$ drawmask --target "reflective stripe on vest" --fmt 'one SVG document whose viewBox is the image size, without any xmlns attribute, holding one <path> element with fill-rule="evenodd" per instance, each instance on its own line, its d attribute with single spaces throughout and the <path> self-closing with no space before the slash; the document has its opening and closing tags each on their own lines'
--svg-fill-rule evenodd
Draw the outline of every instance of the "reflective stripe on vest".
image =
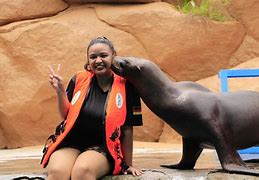
<svg viewBox="0 0 259 180">
<path fill-rule="evenodd" d="M 124 124 L 126 117 L 126 100 L 125 79 L 122 78 L 114 74 L 114 81 L 111 88 L 110 92 L 108 95 L 108 102 L 106 110 L 105 122 L 106 144 L 107 148 L 109 151 L 115 162 L 114 167 L 113 174 L 119 174 L 121 170 L 121 165 L 123 156 L 122 155 L 120 141 L 120 133 L 121 135 L 120 127 Z M 73 97 L 70 104 L 68 115 L 65 122 L 65 127 L 63 133 L 56 137 L 55 142 L 52 141 L 51 143 L 47 145 L 46 150 L 42 159 L 42 166 L 46 167 L 50 156 L 61 142 L 66 136 L 69 132 L 73 126 L 78 116 L 83 103 L 89 89 L 91 80 L 94 74 L 87 71 L 77 73 Z"/>
</svg>

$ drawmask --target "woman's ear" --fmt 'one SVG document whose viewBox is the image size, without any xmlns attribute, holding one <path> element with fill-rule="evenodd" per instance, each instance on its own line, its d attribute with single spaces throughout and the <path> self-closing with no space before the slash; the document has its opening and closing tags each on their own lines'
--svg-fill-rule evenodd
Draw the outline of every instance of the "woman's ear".
<svg viewBox="0 0 259 180">
<path fill-rule="evenodd" d="M 87 68 L 88 69 L 86 70 L 91 71 L 90 65 L 88 63 Z"/>
<path fill-rule="evenodd" d="M 113 51 L 112 60 L 117 56 L 116 50 L 114 53 Z"/>
<path fill-rule="evenodd" d="M 84 69 L 88 71 L 91 71 L 90 65 L 87 63 L 84 65 Z"/>
</svg>

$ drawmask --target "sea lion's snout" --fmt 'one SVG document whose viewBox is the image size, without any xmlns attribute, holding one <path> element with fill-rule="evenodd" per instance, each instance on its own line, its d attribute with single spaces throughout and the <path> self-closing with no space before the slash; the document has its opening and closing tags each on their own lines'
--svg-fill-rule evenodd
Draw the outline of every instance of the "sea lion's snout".
<svg viewBox="0 0 259 180">
<path fill-rule="evenodd" d="M 123 64 L 121 58 L 117 56 L 115 56 L 113 60 L 111 68 L 112 68 L 113 72 L 114 72 L 118 75 L 122 76 L 123 66 Z"/>
</svg>

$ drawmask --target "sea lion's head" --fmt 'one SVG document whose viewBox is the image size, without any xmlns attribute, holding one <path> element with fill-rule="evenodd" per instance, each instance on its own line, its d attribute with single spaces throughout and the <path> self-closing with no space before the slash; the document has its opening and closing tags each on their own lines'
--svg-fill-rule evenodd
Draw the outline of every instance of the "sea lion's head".
<svg viewBox="0 0 259 180">
<path fill-rule="evenodd" d="M 141 73 L 141 67 L 140 69 L 139 63 L 135 58 L 127 57 L 115 56 L 113 60 L 112 67 L 113 72 L 120 76 L 125 77 L 126 79 L 126 77 L 138 74 L 140 71 Z"/>
</svg>

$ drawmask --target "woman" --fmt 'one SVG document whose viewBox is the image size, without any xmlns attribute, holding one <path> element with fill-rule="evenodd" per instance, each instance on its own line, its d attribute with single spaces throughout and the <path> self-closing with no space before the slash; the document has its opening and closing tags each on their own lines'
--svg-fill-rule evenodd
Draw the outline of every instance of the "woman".
<svg viewBox="0 0 259 180">
<path fill-rule="evenodd" d="M 142 125 L 142 117 L 140 113 L 140 98 L 129 83 L 122 78 L 114 74 L 111 69 L 112 61 L 116 53 L 111 41 L 104 37 L 99 37 L 91 41 L 87 49 L 87 62 L 85 66 L 86 71 L 77 73 L 70 81 L 66 91 L 64 89 L 60 73 L 61 67 L 58 65 L 57 74 L 50 66 L 50 77 L 49 81 L 57 94 L 60 114 L 64 120 L 56 129 L 56 133 L 50 136 L 50 140 L 44 148 L 44 154 L 41 162 L 44 168 L 48 165 L 48 180 L 57 179 L 77 180 L 88 179 L 86 180 L 96 179 L 109 174 L 131 173 L 135 176 L 142 175 L 142 171 L 132 166 L 133 130 L 133 125 Z"/>
</svg>

